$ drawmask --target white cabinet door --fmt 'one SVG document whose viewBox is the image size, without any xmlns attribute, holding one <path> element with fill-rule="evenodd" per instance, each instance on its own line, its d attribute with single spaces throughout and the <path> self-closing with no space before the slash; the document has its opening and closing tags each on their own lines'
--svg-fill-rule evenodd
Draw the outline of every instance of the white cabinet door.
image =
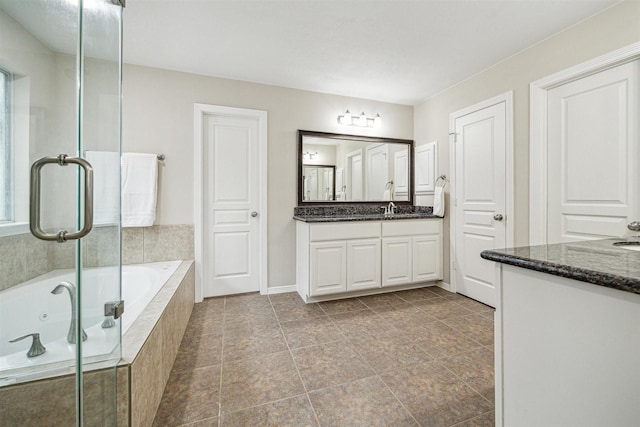
<svg viewBox="0 0 640 427">
<path fill-rule="evenodd" d="M 441 256 L 442 250 L 442 240 L 440 235 L 426 235 L 422 236 L 417 236 L 412 238 L 413 277 L 413 282 L 433 281 L 442 279 L 442 260 Z"/>
<path fill-rule="evenodd" d="M 382 239 L 382 286 L 388 286 L 412 283 L 412 238 L 408 236 L 402 237 L 386 238 Z"/>
<path fill-rule="evenodd" d="M 376 288 L 380 287 L 380 281 L 381 273 L 380 269 L 381 247 L 380 239 L 367 239 L 365 240 L 357 240 L 347 241 L 347 290 L 350 291 L 364 289 Z"/>
<path fill-rule="evenodd" d="M 342 292 L 346 291 L 346 241 L 330 241 L 328 242 L 315 242 L 310 244 L 310 271 L 311 275 L 310 286 L 310 295 L 313 296 Z"/>
<path fill-rule="evenodd" d="M 433 194 L 435 187 L 437 159 L 437 141 L 415 147 L 415 194 Z"/>
</svg>

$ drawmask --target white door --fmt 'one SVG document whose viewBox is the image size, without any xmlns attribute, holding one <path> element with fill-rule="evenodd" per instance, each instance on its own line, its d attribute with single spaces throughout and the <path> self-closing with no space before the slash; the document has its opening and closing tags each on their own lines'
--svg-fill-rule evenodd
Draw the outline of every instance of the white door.
<svg viewBox="0 0 640 427">
<path fill-rule="evenodd" d="M 621 237 L 627 233 L 627 224 L 632 221 L 640 220 L 638 209 L 638 102 L 639 92 L 638 85 L 639 65 L 635 61 L 557 87 L 548 91 L 548 154 L 547 181 L 548 193 L 547 242 L 552 243 L 610 237 Z"/>
<path fill-rule="evenodd" d="M 394 183 L 393 187 L 394 197 L 396 199 L 407 196 L 409 193 L 409 161 L 408 150 L 402 150 L 394 153 Z"/>
<path fill-rule="evenodd" d="M 318 170 L 314 167 L 309 167 L 305 168 L 305 172 L 306 171 L 305 175 L 307 196 L 307 200 L 318 200 L 318 178 L 317 174 Z"/>
<path fill-rule="evenodd" d="M 204 229 L 203 280 L 204 296 L 213 296 L 258 291 L 260 287 L 260 234 L 259 223 L 262 219 L 259 210 L 260 202 L 259 183 L 259 150 L 260 134 L 258 118 L 218 114 L 207 114 L 203 116 L 204 190 Z"/>
<path fill-rule="evenodd" d="M 455 133 L 454 152 L 454 170 L 455 196 L 453 201 L 455 213 L 455 240 L 454 269 L 456 291 L 484 303 L 495 307 L 496 301 L 494 263 L 480 258 L 482 250 L 502 248 L 506 247 L 506 221 L 510 220 L 506 214 L 506 162 L 507 124 L 507 103 L 509 99 L 500 98 L 498 102 L 483 103 L 452 115 L 453 128 Z"/>
<path fill-rule="evenodd" d="M 363 200 L 363 175 L 362 154 L 361 150 L 358 150 L 347 154 L 347 182 L 348 180 L 347 188 L 348 200 L 353 201 L 359 201 Z"/>
<path fill-rule="evenodd" d="M 367 156 L 366 173 L 367 179 L 365 180 L 367 188 L 366 200 L 391 200 L 391 195 L 385 196 L 386 185 L 389 180 L 389 172 L 388 147 L 385 143 L 374 147 L 367 147 L 366 156 Z"/>
</svg>

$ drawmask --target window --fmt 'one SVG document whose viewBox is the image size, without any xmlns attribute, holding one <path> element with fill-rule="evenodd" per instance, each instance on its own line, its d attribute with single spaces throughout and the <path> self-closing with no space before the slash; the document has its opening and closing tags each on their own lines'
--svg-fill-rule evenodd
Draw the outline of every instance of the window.
<svg viewBox="0 0 640 427">
<path fill-rule="evenodd" d="M 11 75 L 6 71 L 0 68 L 0 223 L 4 223 L 13 221 L 13 197 L 12 158 L 11 128 L 10 126 L 11 120 Z"/>
</svg>

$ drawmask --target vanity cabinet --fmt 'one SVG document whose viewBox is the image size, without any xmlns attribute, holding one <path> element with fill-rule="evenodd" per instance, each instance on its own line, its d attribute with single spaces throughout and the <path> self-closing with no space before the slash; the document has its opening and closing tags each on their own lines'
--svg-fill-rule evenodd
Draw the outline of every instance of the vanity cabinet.
<svg viewBox="0 0 640 427">
<path fill-rule="evenodd" d="M 440 280 L 442 276 L 442 220 L 437 219 L 364 221 L 319 223 L 297 222 L 297 291 L 305 301 L 314 300 L 317 296 L 324 300 L 329 295 L 339 295 L 351 292 L 375 293 L 376 289 Z"/>
<path fill-rule="evenodd" d="M 382 286 L 389 286 L 438 280 L 442 279 L 442 221 L 412 221 L 382 222 Z"/>
</svg>

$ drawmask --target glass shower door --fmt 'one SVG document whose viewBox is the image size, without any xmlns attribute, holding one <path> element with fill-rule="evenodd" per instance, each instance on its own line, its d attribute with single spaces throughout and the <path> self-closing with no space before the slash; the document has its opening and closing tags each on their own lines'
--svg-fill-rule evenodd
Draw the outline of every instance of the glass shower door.
<svg viewBox="0 0 640 427">
<path fill-rule="evenodd" d="M 122 6 L 111 0 L 0 0 L 0 181 L 3 207 L 0 217 L 0 425 L 41 426 L 97 425 L 114 427 L 117 422 L 116 390 L 118 386 L 116 368 L 121 353 L 120 312 L 120 231 L 119 226 L 120 192 L 120 44 Z"/>
</svg>

